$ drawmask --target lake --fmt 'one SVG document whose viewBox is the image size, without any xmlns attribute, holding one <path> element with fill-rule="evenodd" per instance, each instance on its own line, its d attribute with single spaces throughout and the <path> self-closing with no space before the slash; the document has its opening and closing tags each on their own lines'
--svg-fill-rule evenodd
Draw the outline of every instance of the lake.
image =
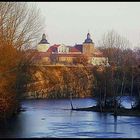
<svg viewBox="0 0 140 140">
<path fill-rule="evenodd" d="M 22 101 L 22 106 L 27 110 L 20 113 L 17 117 L 13 118 L 8 127 L 5 129 L 0 130 L 0 138 L 140 138 L 140 117 L 119 116 L 116 118 L 110 114 L 101 113 L 97 112 L 85 111 L 71 111 L 70 101 L 68 99 L 50 100 L 42 99 L 37 100 L 28 100 Z M 84 99 L 73 99 L 73 105 L 76 109 L 76 107 L 88 107 L 96 104 L 96 100 L 89 98 Z M 130 101 L 126 98 L 122 105 L 128 108 L 130 107 Z"/>
</svg>

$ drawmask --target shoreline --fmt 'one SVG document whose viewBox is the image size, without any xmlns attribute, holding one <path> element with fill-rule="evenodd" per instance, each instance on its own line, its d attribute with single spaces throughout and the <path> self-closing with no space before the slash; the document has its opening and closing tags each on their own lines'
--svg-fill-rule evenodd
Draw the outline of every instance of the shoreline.
<svg viewBox="0 0 140 140">
<path fill-rule="evenodd" d="M 90 111 L 104 113 L 111 113 L 111 115 L 116 116 L 135 116 L 140 117 L 140 111 L 138 110 L 124 108 L 122 107 L 123 108 L 118 108 L 116 113 L 114 115 L 114 109 L 112 108 L 107 109 L 109 108 L 103 108 L 102 112 L 99 107 L 95 106 L 91 106 L 93 107 L 81 108 L 75 108 L 71 110 L 78 111 Z"/>
</svg>

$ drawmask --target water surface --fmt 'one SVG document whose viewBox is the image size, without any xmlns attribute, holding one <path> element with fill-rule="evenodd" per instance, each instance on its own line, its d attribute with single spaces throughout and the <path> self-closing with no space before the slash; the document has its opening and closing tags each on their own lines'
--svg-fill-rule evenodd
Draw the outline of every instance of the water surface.
<svg viewBox="0 0 140 140">
<path fill-rule="evenodd" d="M 22 102 L 22 106 L 27 109 L 25 112 L 21 112 L 18 116 L 11 121 L 7 129 L 0 130 L 0 137 L 7 138 L 44 138 L 42 137 L 49 138 L 140 138 L 140 117 L 120 116 L 116 118 L 109 114 L 87 111 L 71 111 L 70 101 L 66 99 L 58 100 L 43 100 L 27 100 Z M 74 107 L 88 107 L 96 104 L 95 99 L 86 98 L 88 99 L 74 99 L 73 102 Z M 128 108 L 130 107 L 130 102 L 125 100 L 122 104 Z"/>
</svg>

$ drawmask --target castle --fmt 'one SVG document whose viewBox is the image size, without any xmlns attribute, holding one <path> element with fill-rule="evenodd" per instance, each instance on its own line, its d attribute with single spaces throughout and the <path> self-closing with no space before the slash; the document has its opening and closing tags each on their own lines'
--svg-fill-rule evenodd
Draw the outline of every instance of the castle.
<svg viewBox="0 0 140 140">
<path fill-rule="evenodd" d="M 91 38 L 90 33 L 87 33 L 87 36 L 85 40 L 82 44 L 76 44 L 73 46 L 69 46 L 62 44 L 55 44 L 51 46 L 50 47 L 50 43 L 47 41 L 45 33 L 44 35 L 43 33 L 42 38 L 40 42 L 38 43 L 37 48 L 37 53 L 36 57 L 35 62 L 41 64 L 74 64 L 74 60 L 75 60 L 78 58 L 86 57 L 87 59 L 87 63 L 91 65 L 98 66 L 96 65 L 101 66 L 99 65 L 109 66 L 108 59 L 107 57 L 104 57 L 102 52 L 95 48 L 94 42 L 93 42 Z M 83 61 L 85 61 L 84 58 Z"/>
</svg>

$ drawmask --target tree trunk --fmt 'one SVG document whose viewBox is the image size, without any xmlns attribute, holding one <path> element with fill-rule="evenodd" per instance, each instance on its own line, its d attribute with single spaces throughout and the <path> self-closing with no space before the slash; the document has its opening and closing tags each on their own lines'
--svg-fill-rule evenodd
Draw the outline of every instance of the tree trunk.
<svg viewBox="0 0 140 140">
<path fill-rule="evenodd" d="M 100 90 L 100 96 L 99 103 L 101 113 L 102 111 L 102 101 L 101 96 L 102 98 L 101 93 L 101 88 Z"/>
<path fill-rule="evenodd" d="M 131 86 L 131 92 L 130 97 L 132 98 L 133 90 L 133 86 L 134 80 L 133 71 L 132 69 L 132 73 Z M 131 108 L 133 108 L 132 100 L 131 101 Z"/>
</svg>

